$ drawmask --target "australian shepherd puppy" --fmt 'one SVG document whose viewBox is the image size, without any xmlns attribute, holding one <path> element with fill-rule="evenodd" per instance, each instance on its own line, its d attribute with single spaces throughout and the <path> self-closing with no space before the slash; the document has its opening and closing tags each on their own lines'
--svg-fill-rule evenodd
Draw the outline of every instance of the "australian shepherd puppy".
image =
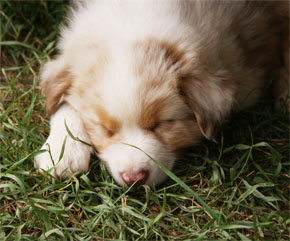
<svg viewBox="0 0 290 241">
<path fill-rule="evenodd" d="M 133 1 L 127 0 L 88 0 L 76 3 L 70 12 L 68 26 L 62 28 L 60 40 L 58 46 L 59 56 L 45 64 L 41 76 L 41 83 L 47 102 L 46 111 L 50 118 L 51 131 L 42 149 L 50 150 L 36 156 L 36 164 L 39 169 L 50 170 L 53 175 L 64 179 L 70 173 L 79 170 L 87 171 L 94 148 L 69 137 L 65 123 L 73 135 L 95 147 L 98 157 L 102 160 L 117 183 L 129 187 L 132 183 L 155 185 L 165 180 L 166 176 L 150 159 L 145 153 L 129 145 L 136 146 L 171 170 L 180 150 L 198 144 L 202 138 L 213 139 L 217 129 L 233 109 L 238 110 L 252 106 L 258 101 L 268 81 L 273 80 L 273 89 L 277 98 L 286 99 L 289 92 L 289 10 L 288 1 L 228 1 L 144 0 Z M 64 140 L 67 136 L 63 157 L 59 159 Z"/>
</svg>

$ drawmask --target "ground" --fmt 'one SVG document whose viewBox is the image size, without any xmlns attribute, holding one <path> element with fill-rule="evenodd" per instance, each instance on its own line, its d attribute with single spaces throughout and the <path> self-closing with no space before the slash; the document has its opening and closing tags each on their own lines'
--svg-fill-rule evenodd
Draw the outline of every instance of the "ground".
<svg viewBox="0 0 290 241">
<path fill-rule="evenodd" d="M 88 173 L 75 173 L 66 180 L 53 182 L 48 174 L 41 176 L 34 168 L 33 158 L 38 152 L 49 132 L 49 124 L 45 116 L 45 101 L 39 87 L 39 69 L 44 62 L 56 54 L 55 45 L 60 23 L 65 22 L 64 13 L 68 3 L 64 1 L 12 1 L 2 0 L 0 13 L 1 19 L 0 132 L 0 240 L 198 240 L 289 240 L 289 164 L 289 115 L 284 108 L 279 113 L 273 109 L 274 101 L 268 98 L 252 109 L 232 115 L 217 134 L 216 143 L 205 141 L 199 146 L 189 150 L 183 159 L 178 161 L 167 182 L 161 186 L 151 188 L 147 186 L 143 186 L 137 190 L 127 190 L 115 184 L 102 163 L 94 156 Z"/>
</svg>

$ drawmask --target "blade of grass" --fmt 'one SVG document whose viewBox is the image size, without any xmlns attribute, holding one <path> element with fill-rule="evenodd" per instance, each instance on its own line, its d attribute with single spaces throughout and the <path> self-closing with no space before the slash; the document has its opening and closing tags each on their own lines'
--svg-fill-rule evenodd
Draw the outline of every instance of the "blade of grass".
<svg viewBox="0 0 290 241">
<path fill-rule="evenodd" d="M 173 173 L 160 163 L 154 159 L 140 148 L 136 146 L 124 143 L 123 144 L 130 146 L 139 150 L 142 152 L 156 164 L 165 174 L 177 183 L 192 195 L 204 208 L 211 217 L 217 221 L 218 221 L 218 217 L 217 215 L 195 192 L 193 192 L 191 188 L 187 185 Z"/>
<path fill-rule="evenodd" d="M 86 142 L 82 140 L 77 137 L 74 136 L 71 132 L 67 125 L 66 120 L 64 120 L 65 127 L 69 135 L 73 140 L 78 141 L 91 147 L 95 147 L 93 145 Z"/>
</svg>

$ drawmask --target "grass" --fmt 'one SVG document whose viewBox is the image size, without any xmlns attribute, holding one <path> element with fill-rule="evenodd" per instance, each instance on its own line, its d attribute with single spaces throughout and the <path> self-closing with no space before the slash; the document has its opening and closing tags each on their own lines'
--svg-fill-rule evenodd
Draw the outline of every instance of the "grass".
<svg viewBox="0 0 290 241">
<path fill-rule="evenodd" d="M 245 240 L 289 240 L 289 116 L 287 112 L 274 112 L 273 101 L 268 100 L 247 111 L 233 114 L 217 135 L 217 144 L 205 141 L 200 146 L 192 148 L 176 165 L 173 173 L 167 173 L 170 177 L 166 183 L 158 187 L 143 186 L 136 190 L 127 190 L 116 185 L 101 162 L 94 157 L 88 173 L 75 173 L 65 180 L 52 183 L 50 176 L 40 176 L 33 167 L 33 157 L 38 151 L 49 132 L 49 126 L 44 111 L 45 101 L 38 86 L 39 82 L 38 69 L 49 57 L 55 54 L 55 42 L 58 32 L 59 24 L 65 20 L 63 18 L 67 3 L 63 1 L 31 1 L 27 2 L 15 1 L 1 1 L 1 60 L 0 115 L 0 240 Z"/>
</svg>

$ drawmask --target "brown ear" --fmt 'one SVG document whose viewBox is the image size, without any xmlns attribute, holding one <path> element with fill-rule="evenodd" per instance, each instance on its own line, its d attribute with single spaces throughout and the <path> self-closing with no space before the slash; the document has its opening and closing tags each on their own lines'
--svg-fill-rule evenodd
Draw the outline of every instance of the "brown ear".
<svg viewBox="0 0 290 241">
<path fill-rule="evenodd" d="M 61 58 L 55 60 L 47 62 L 44 67 L 41 74 L 41 84 L 43 92 L 46 98 L 46 112 L 47 116 L 52 115 L 56 111 L 59 104 L 60 104 L 61 98 L 71 85 L 72 78 L 68 66 Z"/>
<path fill-rule="evenodd" d="M 234 88 L 230 82 L 228 77 L 225 72 L 222 71 L 215 75 L 205 74 L 201 74 L 198 76 L 188 76 L 181 79 L 180 84 L 180 88 L 182 96 L 184 96 L 185 100 L 188 104 L 194 113 L 196 117 L 197 122 L 200 128 L 202 133 L 206 138 L 210 140 L 214 140 L 215 135 L 218 128 L 229 113 L 231 109 L 233 102 L 233 88 Z"/>
</svg>

